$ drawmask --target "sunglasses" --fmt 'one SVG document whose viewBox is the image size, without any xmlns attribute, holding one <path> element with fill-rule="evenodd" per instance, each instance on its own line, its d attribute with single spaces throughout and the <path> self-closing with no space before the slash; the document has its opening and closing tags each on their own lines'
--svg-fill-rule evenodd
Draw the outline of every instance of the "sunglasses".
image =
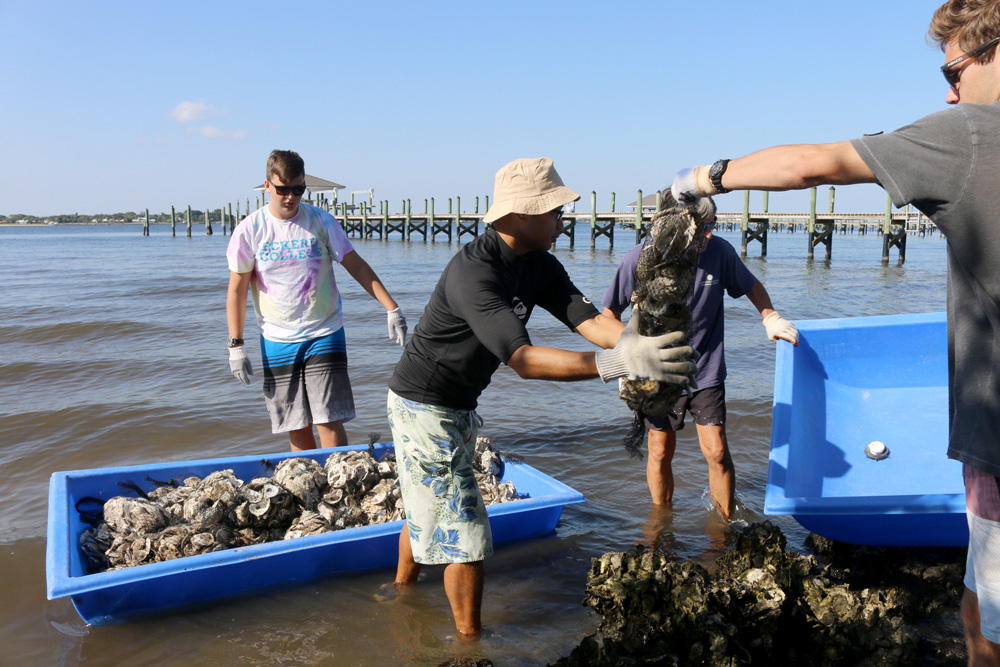
<svg viewBox="0 0 1000 667">
<path fill-rule="evenodd" d="M 272 183 L 272 187 L 277 195 L 283 197 L 290 195 L 297 196 L 303 195 L 306 190 L 306 185 L 302 184 L 290 186 L 279 186 Z"/>
<path fill-rule="evenodd" d="M 1000 37 L 996 37 L 980 45 L 940 67 L 945 79 L 952 88 L 957 87 L 961 77 L 961 70 L 957 67 L 970 58 L 974 59 L 982 55 L 991 48 L 1000 42 Z"/>
</svg>

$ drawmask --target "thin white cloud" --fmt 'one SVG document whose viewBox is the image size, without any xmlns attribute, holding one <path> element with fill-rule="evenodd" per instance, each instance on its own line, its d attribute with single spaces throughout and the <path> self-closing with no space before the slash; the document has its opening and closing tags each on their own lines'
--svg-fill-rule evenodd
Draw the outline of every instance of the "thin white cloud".
<svg viewBox="0 0 1000 667">
<path fill-rule="evenodd" d="M 209 139 L 240 140 L 246 137 L 248 133 L 245 129 L 240 129 L 229 131 L 222 130 L 213 126 L 206 125 L 199 128 L 189 128 L 188 132 L 196 134 Z"/>
<path fill-rule="evenodd" d="M 184 101 L 175 106 L 170 115 L 179 123 L 186 123 L 205 120 L 219 113 L 219 109 L 200 101 Z"/>
<path fill-rule="evenodd" d="M 265 129 L 276 132 L 281 130 L 281 125 L 276 123 L 266 123 L 262 125 Z"/>
</svg>

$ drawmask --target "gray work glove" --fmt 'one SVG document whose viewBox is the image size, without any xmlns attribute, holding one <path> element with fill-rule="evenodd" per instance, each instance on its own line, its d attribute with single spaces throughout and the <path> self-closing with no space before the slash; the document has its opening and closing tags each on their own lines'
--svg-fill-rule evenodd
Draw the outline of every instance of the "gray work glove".
<svg viewBox="0 0 1000 667">
<path fill-rule="evenodd" d="M 389 339 L 393 340 L 401 346 L 405 346 L 405 341 L 407 330 L 406 320 L 398 306 L 397 308 L 387 313 L 388 335 Z"/>
<path fill-rule="evenodd" d="M 251 364 L 245 353 L 245 350 L 243 346 L 229 348 L 230 366 L 233 375 L 245 385 L 250 385 L 249 376 L 253 375 Z"/>
<path fill-rule="evenodd" d="M 770 340 L 775 341 L 779 338 L 783 339 L 797 346 L 798 342 L 798 332 L 793 323 L 785 319 L 775 311 L 771 313 L 763 319 L 762 323 L 766 330 L 766 334 Z"/>
<path fill-rule="evenodd" d="M 650 379 L 673 384 L 689 385 L 698 369 L 691 359 L 698 359 L 697 352 L 689 346 L 668 347 L 684 339 L 683 332 L 673 332 L 656 336 L 643 336 L 637 333 L 637 319 L 632 317 L 613 349 L 597 351 L 595 359 L 599 375 L 604 382 L 626 376 L 630 379 Z"/>
</svg>

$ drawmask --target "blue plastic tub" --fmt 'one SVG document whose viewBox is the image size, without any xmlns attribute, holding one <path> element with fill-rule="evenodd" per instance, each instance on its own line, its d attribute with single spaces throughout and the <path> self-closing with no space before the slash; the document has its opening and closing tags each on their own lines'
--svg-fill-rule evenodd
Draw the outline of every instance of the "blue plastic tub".
<svg viewBox="0 0 1000 667">
<path fill-rule="evenodd" d="M 799 321 L 799 347 L 779 341 L 775 371 L 772 434 L 764 512 L 771 515 L 791 515 L 809 531 L 836 540 L 863 545 L 967 545 L 968 535 L 961 463 L 947 458 L 948 413 L 946 318 L 942 313 Z M 875 440 L 884 443 L 890 455 L 877 461 L 866 456 L 866 446 Z"/>
<path fill-rule="evenodd" d="M 167 479 L 184 474 L 204 476 L 217 470 L 230 468 L 244 481 L 270 473 L 267 467 L 292 456 L 307 456 L 323 463 L 334 449 L 307 452 L 226 458 L 54 473 L 50 479 L 46 565 L 48 600 L 69 596 L 82 619 L 90 624 L 103 624 L 137 614 L 144 614 L 220 598 L 293 586 L 323 576 L 394 567 L 398 556 L 398 538 L 403 522 L 398 521 L 257 545 L 90 575 L 78 539 L 89 525 L 82 521 L 74 505 L 87 496 L 103 500 L 131 493 L 116 484 L 120 481 L 133 481 L 148 491 L 154 486 L 144 478 Z M 524 499 L 487 507 L 495 544 L 500 545 L 552 533 L 565 505 L 584 501 L 582 494 L 525 464 L 506 464 L 503 479 L 512 481 Z M 375 444 L 377 459 L 392 448 L 392 444 Z M 367 446 L 351 446 L 340 450 L 363 449 Z"/>
</svg>

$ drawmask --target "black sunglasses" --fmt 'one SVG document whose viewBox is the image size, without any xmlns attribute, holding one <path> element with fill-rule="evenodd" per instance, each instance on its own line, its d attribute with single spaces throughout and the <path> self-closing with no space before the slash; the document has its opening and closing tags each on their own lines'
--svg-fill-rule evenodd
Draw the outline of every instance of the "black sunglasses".
<svg viewBox="0 0 1000 667">
<path fill-rule="evenodd" d="M 947 63 L 940 68 L 946 80 L 951 87 L 957 87 L 961 77 L 961 70 L 957 67 L 969 58 L 977 58 L 994 46 L 1000 41 L 1000 37 L 996 37 L 980 45 Z"/>
<path fill-rule="evenodd" d="M 306 190 L 306 185 L 302 184 L 290 186 L 281 186 L 271 183 L 272 186 L 276 194 L 283 197 L 290 195 L 299 196 L 303 195 Z"/>
</svg>

